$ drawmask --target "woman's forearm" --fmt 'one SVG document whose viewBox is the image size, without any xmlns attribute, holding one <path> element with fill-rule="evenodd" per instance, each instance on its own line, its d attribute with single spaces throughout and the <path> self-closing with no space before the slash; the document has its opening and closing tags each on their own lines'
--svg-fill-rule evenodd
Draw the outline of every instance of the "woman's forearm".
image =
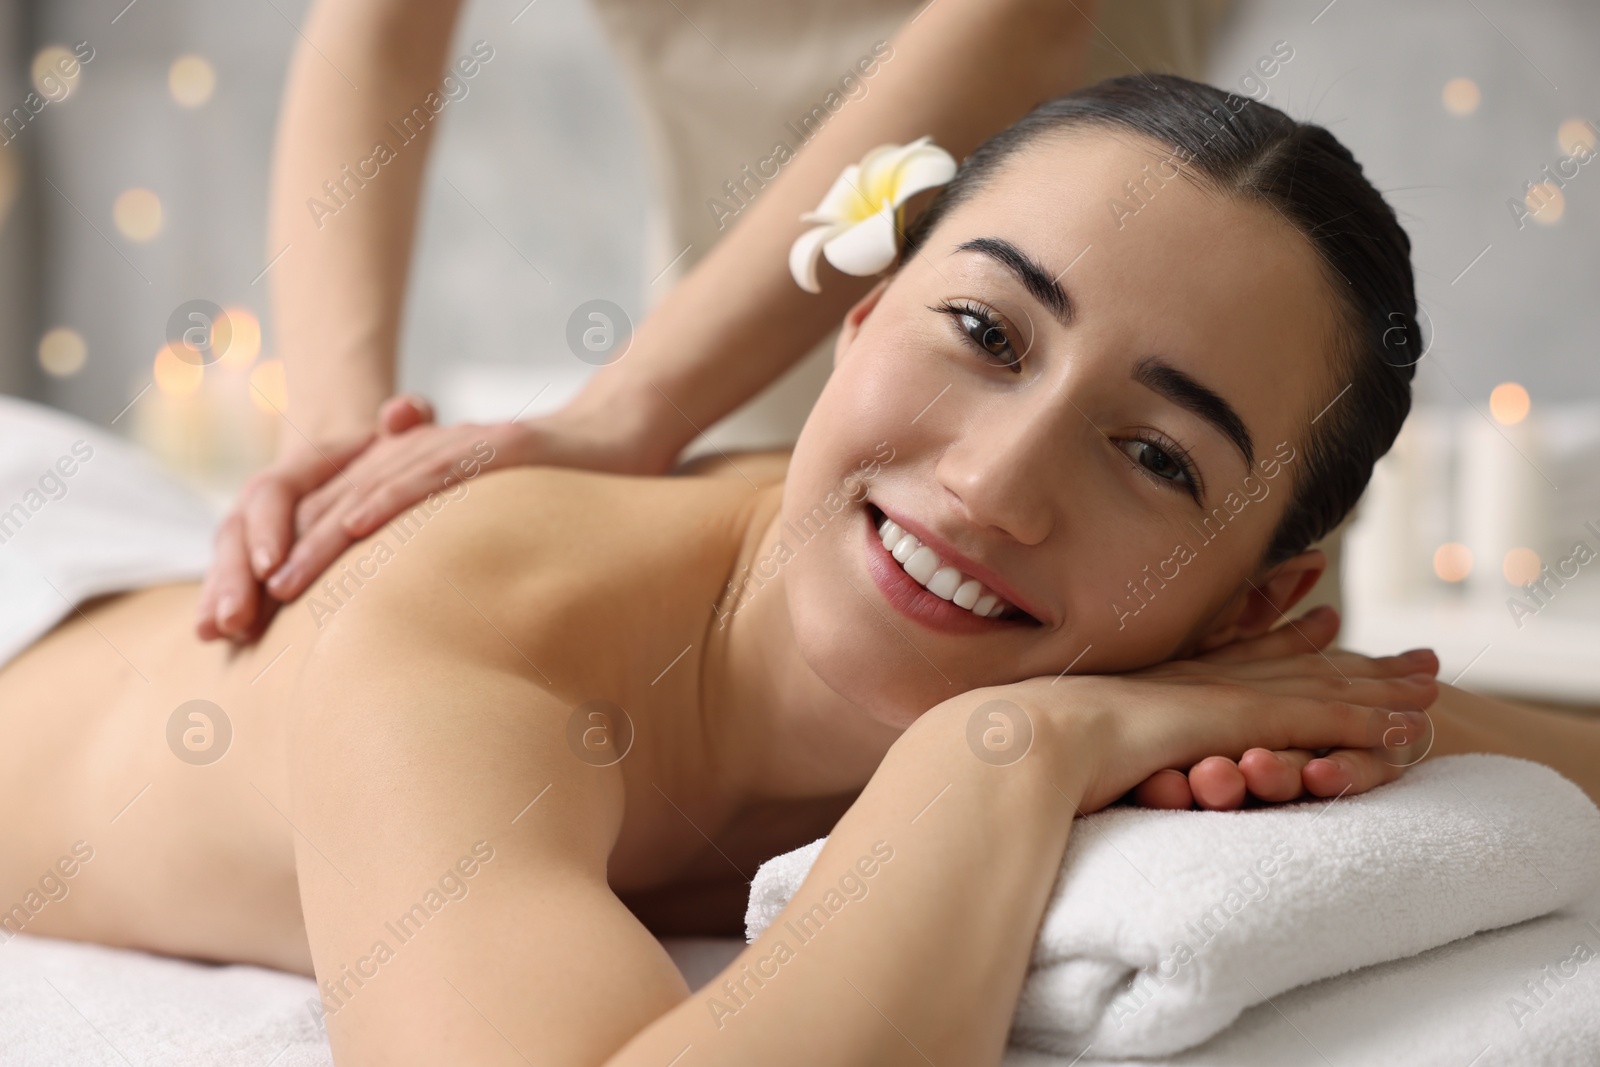
<svg viewBox="0 0 1600 1067">
<path fill-rule="evenodd" d="M 805 882 L 773 924 L 713 981 L 646 1028 L 608 1062 L 608 1067 L 666 1064 L 692 1043 L 696 1064 L 769 1065 L 997 1064 L 1000 1060 L 1043 908 L 1060 866 L 1081 786 L 1076 771 L 1055 756 L 1066 748 L 1041 734 L 1021 760 L 1002 767 L 983 761 L 967 746 L 967 717 L 986 698 L 979 690 L 933 708 L 897 741 L 854 805 L 835 827 Z"/>
<path fill-rule="evenodd" d="M 1447 686 L 1442 686 L 1438 701 L 1429 710 L 1436 736 L 1429 754 L 1435 756 L 1477 752 L 1486 752 L 1522 758 L 1546 764 L 1577 784 L 1600 805 L 1600 721 L 1535 708 Z"/>
<path fill-rule="evenodd" d="M 649 411 L 651 451 L 647 466 L 662 471 L 696 434 L 772 382 L 815 345 L 874 281 L 827 271 L 820 296 L 801 291 L 788 273 L 787 250 L 803 228 L 799 215 L 814 208 L 840 172 L 879 143 L 904 143 L 926 134 L 959 159 L 1042 100 L 1079 86 L 1085 75 L 1093 0 L 940 0 L 899 30 L 866 95 L 838 112 L 744 211 L 715 246 L 639 327 L 627 358 L 602 368 L 575 403 L 600 411 L 622 403 Z"/>
<path fill-rule="evenodd" d="M 268 256 L 282 256 L 270 273 L 279 348 L 286 365 L 291 403 L 283 445 L 300 446 L 302 434 L 318 442 L 357 436 L 373 428 L 379 404 L 394 391 L 397 336 L 425 163 L 438 117 L 425 104 L 430 93 L 439 93 L 459 0 L 322 0 L 314 5 L 290 68 L 276 141 L 270 191 Z"/>
</svg>

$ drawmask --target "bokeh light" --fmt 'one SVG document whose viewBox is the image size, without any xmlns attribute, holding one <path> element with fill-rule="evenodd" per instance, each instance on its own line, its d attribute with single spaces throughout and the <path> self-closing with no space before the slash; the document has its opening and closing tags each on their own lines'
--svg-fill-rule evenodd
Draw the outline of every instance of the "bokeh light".
<svg viewBox="0 0 1600 1067">
<path fill-rule="evenodd" d="M 1562 122 L 1558 129 L 1557 138 L 1560 149 L 1568 155 L 1576 155 L 1579 146 L 1593 151 L 1599 142 L 1595 128 L 1586 118 L 1574 117 Z"/>
<path fill-rule="evenodd" d="M 260 353 L 261 343 L 261 325 L 257 316 L 248 308 L 235 306 L 224 309 L 231 332 L 228 346 L 219 359 L 219 365 L 235 370 L 246 370 L 254 363 Z"/>
<path fill-rule="evenodd" d="M 1559 220 L 1564 212 L 1564 196 L 1559 188 L 1554 182 L 1546 180 L 1533 184 L 1524 197 L 1525 205 L 1534 222 L 1544 225 L 1553 225 Z"/>
<path fill-rule="evenodd" d="M 1466 116 L 1475 112 L 1481 101 L 1481 94 L 1478 86 L 1471 78 L 1457 77 L 1446 82 L 1442 92 L 1442 103 L 1447 111 L 1458 116 Z"/>
<path fill-rule="evenodd" d="M 286 410 L 288 401 L 286 378 L 282 362 L 278 360 L 264 360 L 253 369 L 250 376 L 251 399 L 258 409 L 265 413 L 276 415 Z"/>
<path fill-rule="evenodd" d="M 186 108 L 199 108 L 212 97 L 217 77 L 213 65 L 203 57 L 191 54 L 182 56 L 173 62 L 168 73 L 169 90 L 175 102 Z"/>
<path fill-rule="evenodd" d="M 168 346 L 163 346 L 156 355 L 153 366 L 153 375 L 157 387 L 169 396 L 187 396 L 198 390 L 202 382 L 204 370 L 202 366 L 188 362 L 181 358 Z"/>
<path fill-rule="evenodd" d="M 1465 545 L 1458 543 L 1444 543 L 1434 552 L 1433 563 L 1435 574 L 1442 580 L 1453 583 L 1462 581 L 1471 573 L 1473 562 L 1472 552 Z"/>
<path fill-rule="evenodd" d="M 38 345 L 38 360 L 41 367 L 46 373 L 56 377 L 69 377 L 79 372 L 85 364 L 87 356 L 87 345 L 82 336 L 76 331 L 66 327 L 59 327 L 50 330 L 43 335 Z"/>
<path fill-rule="evenodd" d="M 40 96 L 54 103 L 63 102 L 70 97 L 81 79 L 81 64 L 71 50 L 58 44 L 44 47 L 35 55 L 31 65 L 30 75 L 33 86 Z"/>
<path fill-rule="evenodd" d="M 1533 550 L 1523 547 L 1518 547 L 1510 550 L 1505 556 L 1502 569 L 1505 579 L 1512 584 L 1521 585 L 1534 581 L 1539 577 L 1542 565 L 1539 556 Z"/>
<path fill-rule="evenodd" d="M 1526 389 L 1518 383 L 1506 382 L 1496 386 L 1491 392 L 1489 404 L 1491 413 L 1497 422 L 1507 426 L 1514 425 L 1524 420 L 1531 409 L 1531 399 Z"/>
<path fill-rule="evenodd" d="M 162 226 L 162 205 L 156 194 L 148 189 L 136 187 L 124 191 L 116 199 L 113 206 L 113 219 L 118 230 L 130 240 L 141 243 L 150 241 L 159 234 Z"/>
</svg>

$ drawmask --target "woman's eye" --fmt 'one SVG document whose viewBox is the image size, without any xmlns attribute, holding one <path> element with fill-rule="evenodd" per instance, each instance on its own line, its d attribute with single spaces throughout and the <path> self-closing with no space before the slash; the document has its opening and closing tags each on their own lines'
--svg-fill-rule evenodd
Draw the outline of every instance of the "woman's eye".
<svg viewBox="0 0 1600 1067">
<path fill-rule="evenodd" d="M 992 313 L 970 305 L 955 305 L 947 304 L 938 309 L 952 317 L 962 331 L 990 363 L 1020 372 L 1021 356 L 1015 350 L 1005 327 Z"/>
<path fill-rule="evenodd" d="M 1130 459 L 1157 477 L 1193 491 L 1195 482 L 1187 466 L 1167 451 L 1149 441 L 1141 440 L 1123 442 L 1123 449 Z"/>
</svg>

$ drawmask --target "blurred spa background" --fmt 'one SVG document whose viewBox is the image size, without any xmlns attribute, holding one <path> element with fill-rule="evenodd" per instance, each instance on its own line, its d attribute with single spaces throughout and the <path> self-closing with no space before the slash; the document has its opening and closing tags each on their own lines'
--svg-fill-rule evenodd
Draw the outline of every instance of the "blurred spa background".
<svg viewBox="0 0 1600 1067">
<path fill-rule="evenodd" d="M 1348 647 L 1379 653 L 1429 643 L 1442 652 L 1445 680 L 1556 704 L 1600 706 L 1600 163 L 1592 163 L 1600 117 L 1600 6 L 1578 0 L 1238 0 L 1219 22 L 1205 63 L 1212 81 L 1327 125 L 1352 148 L 1396 207 L 1413 240 L 1429 348 L 1417 371 L 1415 414 L 1344 537 L 1341 589 Z M 265 275 L 295 255 L 264 244 L 269 157 L 283 79 L 308 3 L 298 0 L 5 0 L 0 26 L 0 390 L 51 404 L 136 439 L 220 505 L 273 451 L 284 384 L 268 313 Z M 603 24 L 617 6 L 573 0 L 472 0 L 452 55 L 485 40 L 494 56 L 446 107 L 427 187 L 400 353 L 402 386 L 433 396 L 444 420 L 504 418 L 559 406 L 594 368 L 572 356 L 564 335 L 575 307 L 600 297 L 639 319 L 680 274 L 679 244 L 666 226 L 650 148 L 671 121 L 639 114 Z M 754 96 L 768 64 L 803 62 L 772 41 L 712 41 L 665 1 L 658 45 L 698 71 L 701 107 L 765 108 L 774 134 L 811 104 Z M 203 368 L 174 354 L 167 325 L 181 305 L 198 298 L 225 308 L 233 336 L 222 359 Z M 736 415 L 712 432 L 724 446 L 781 442 L 799 426 L 797 415 Z M 809 360 L 778 390 L 814 388 L 826 366 Z M 723 195 L 711 181 L 672 193 L 695 201 Z M 706 161 L 702 173 L 737 175 L 740 159 Z"/>
</svg>

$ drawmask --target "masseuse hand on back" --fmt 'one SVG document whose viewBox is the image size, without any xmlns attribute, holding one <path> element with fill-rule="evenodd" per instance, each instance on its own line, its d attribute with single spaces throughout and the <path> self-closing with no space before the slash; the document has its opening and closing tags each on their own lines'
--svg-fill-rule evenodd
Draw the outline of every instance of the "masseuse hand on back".
<svg viewBox="0 0 1600 1067">
<path fill-rule="evenodd" d="M 571 407 L 542 418 L 495 424 L 434 425 L 432 408 L 424 398 L 403 394 L 386 401 L 380 411 L 377 431 L 337 446 L 292 450 L 249 480 L 216 534 L 214 561 L 201 590 L 195 629 L 202 639 L 254 637 L 270 618 L 275 605 L 299 597 L 347 547 L 417 503 L 496 466 L 543 464 L 624 473 L 658 473 L 659 461 L 629 443 L 633 436 L 618 432 L 618 422 L 585 414 L 581 407 Z"/>
</svg>

